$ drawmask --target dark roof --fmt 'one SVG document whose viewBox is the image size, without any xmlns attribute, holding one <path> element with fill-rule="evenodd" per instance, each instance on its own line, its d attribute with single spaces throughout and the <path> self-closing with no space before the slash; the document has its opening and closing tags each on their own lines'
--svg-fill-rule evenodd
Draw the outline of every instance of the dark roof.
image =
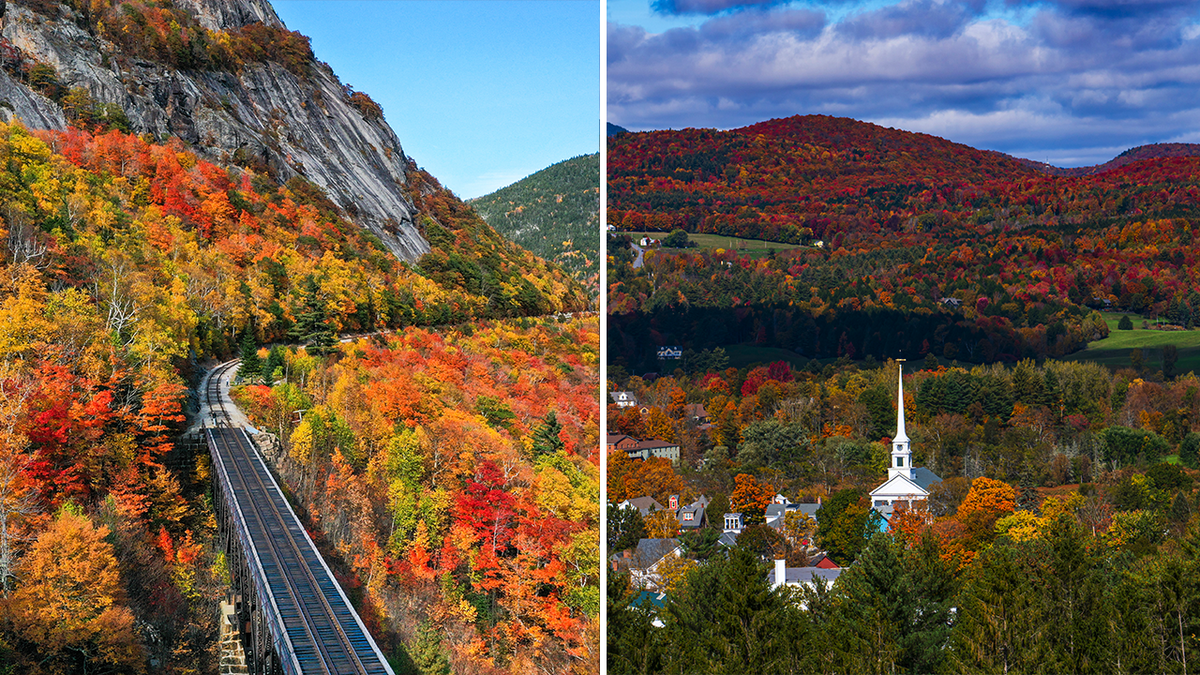
<svg viewBox="0 0 1200 675">
<path fill-rule="evenodd" d="M 681 545 L 679 540 L 674 538 L 664 539 L 656 539 L 644 538 L 639 540 L 634 557 L 644 568 L 648 568 L 670 554 Z"/>
<path fill-rule="evenodd" d="M 665 448 L 678 447 L 679 443 L 674 443 L 658 440 L 643 440 L 632 446 L 632 449 L 644 449 Z"/>
<path fill-rule="evenodd" d="M 736 539 L 737 535 L 729 532 L 723 532 L 718 539 L 718 543 L 727 547 L 734 547 L 736 544 Z"/>
<path fill-rule="evenodd" d="M 938 476 L 928 469 L 923 467 L 916 467 L 912 469 L 913 481 L 924 490 L 928 491 L 931 484 L 942 480 Z"/>
<path fill-rule="evenodd" d="M 657 502 L 653 497 L 646 496 L 626 500 L 633 506 L 639 509 L 643 516 L 648 514 L 652 507 L 656 511 L 664 509 L 663 505 Z"/>
<path fill-rule="evenodd" d="M 774 517 L 780 517 L 791 511 L 796 511 L 807 514 L 815 519 L 816 517 L 816 512 L 821 506 L 820 504 L 810 503 L 790 503 L 788 504 L 769 504 L 766 508 L 764 513 L 765 519 L 769 521 Z"/>
<path fill-rule="evenodd" d="M 615 444 L 620 442 L 621 440 L 626 439 L 637 440 L 625 434 L 607 434 L 607 438 L 606 440 L 607 444 Z"/>
<path fill-rule="evenodd" d="M 676 514 L 681 528 L 694 529 L 701 527 L 705 519 L 705 506 L 697 502 L 692 504 L 681 507 Z M 684 520 L 684 514 L 689 512 L 700 514 L 691 520 Z"/>
</svg>

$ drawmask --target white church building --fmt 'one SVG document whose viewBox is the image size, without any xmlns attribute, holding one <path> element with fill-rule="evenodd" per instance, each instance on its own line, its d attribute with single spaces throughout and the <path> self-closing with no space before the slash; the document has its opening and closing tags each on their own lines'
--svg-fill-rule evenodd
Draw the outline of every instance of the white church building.
<svg viewBox="0 0 1200 675">
<path fill-rule="evenodd" d="M 900 360 L 898 394 L 897 431 L 892 441 L 891 462 L 886 481 L 870 493 L 873 508 L 886 518 L 890 518 L 896 505 L 902 505 L 912 509 L 914 503 L 929 499 L 929 486 L 941 480 L 936 474 L 926 468 L 913 466 L 910 443 L 906 434 L 905 425 L 902 360 Z"/>
</svg>

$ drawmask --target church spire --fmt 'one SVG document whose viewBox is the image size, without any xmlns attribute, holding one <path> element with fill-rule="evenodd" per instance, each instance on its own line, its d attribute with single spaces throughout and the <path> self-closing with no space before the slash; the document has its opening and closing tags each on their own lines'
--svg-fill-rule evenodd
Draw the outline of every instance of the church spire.
<svg viewBox="0 0 1200 675">
<path fill-rule="evenodd" d="M 911 454 L 911 450 L 905 428 L 903 382 L 903 359 L 898 359 L 898 381 L 897 426 L 896 434 L 892 441 L 891 462 L 889 469 L 889 479 L 898 475 L 902 476 L 910 480 L 913 478 Z"/>
</svg>

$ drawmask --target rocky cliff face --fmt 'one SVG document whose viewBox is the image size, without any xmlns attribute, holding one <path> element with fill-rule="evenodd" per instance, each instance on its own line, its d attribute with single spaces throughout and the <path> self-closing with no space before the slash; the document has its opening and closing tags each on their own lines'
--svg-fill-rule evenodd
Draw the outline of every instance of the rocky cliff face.
<svg viewBox="0 0 1200 675">
<path fill-rule="evenodd" d="M 398 139 L 382 117 L 351 101 L 350 94 L 327 65 L 310 58 L 300 74 L 269 58 L 241 63 L 236 69 L 206 68 L 182 69 L 127 53 L 96 29 L 96 22 L 68 5 L 47 0 L 8 2 L 3 18 L 2 37 L 37 62 L 52 66 L 63 88 L 84 88 L 97 103 L 119 105 L 134 132 L 179 137 L 197 151 L 217 161 L 267 169 L 283 183 L 299 174 L 320 187 L 357 223 L 373 232 L 399 257 L 412 262 L 431 249 L 414 224 L 415 207 L 403 191 L 412 163 L 404 154 Z M 283 30 L 283 25 L 266 0 L 177 0 L 175 7 L 189 11 L 200 25 L 217 35 L 257 23 Z M 63 129 L 69 121 L 61 106 L 5 73 L 0 73 L 0 117 L 18 117 L 29 127 Z"/>
</svg>

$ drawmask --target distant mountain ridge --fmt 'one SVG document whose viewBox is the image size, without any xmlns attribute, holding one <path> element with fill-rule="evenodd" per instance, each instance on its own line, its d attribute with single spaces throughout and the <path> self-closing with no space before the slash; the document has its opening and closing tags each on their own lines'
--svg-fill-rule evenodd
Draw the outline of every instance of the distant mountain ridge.
<svg viewBox="0 0 1200 675">
<path fill-rule="evenodd" d="M 1094 175 L 1113 170 L 1137 161 L 1176 157 L 1200 157 L 1200 144 L 1188 143 L 1154 143 L 1135 147 L 1125 151 L 1113 159 L 1101 164 L 1083 167 L 1063 168 L 1032 160 L 1017 158 L 1022 163 L 1040 171 L 1054 175 L 1072 177 Z"/>
<path fill-rule="evenodd" d="M 684 229 L 688 231 L 796 243 L 847 239 L 873 241 L 889 231 L 960 233 L 979 226 L 1021 228 L 1037 225 L 1056 227 L 1106 223 L 1134 217 L 1200 215 L 1200 200 L 1192 188 L 1200 171 L 1200 157 L 1194 146 L 1175 144 L 1138 147 L 1101 167 L 1059 171 L 993 151 L 981 150 L 926 134 L 909 132 L 844 118 L 813 115 L 771 120 L 734 130 L 690 129 L 623 134 L 608 138 L 608 222 L 624 231 Z"/>
<path fill-rule="evenodd" d="M 599 190 L 601 182 L 599 152 L 562 161 L 492 193 L 468 202 L 493 228 L 534 253 L 563 267 L 594 290 L 598 290 Z"/>
</svg>

